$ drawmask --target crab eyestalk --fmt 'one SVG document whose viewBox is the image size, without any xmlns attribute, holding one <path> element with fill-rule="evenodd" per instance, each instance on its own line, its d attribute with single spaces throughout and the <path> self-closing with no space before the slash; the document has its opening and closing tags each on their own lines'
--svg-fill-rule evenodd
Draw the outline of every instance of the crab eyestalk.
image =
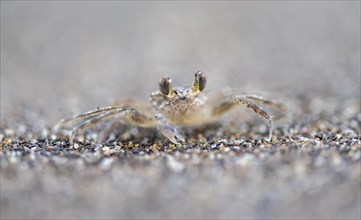
<svg viewBox="0 0 361 220">
<path fill-rule="evenodd" d="M 205 89 L 206 83 L 206 76 L 204 72 L 198 71 L 195 75 L 194 82 L 193 80 L 192 93 L 193 95 L 197 95 L 197 94 Z"/>
<path fill-rule="evenodd" d="M 173 97 L 175 94 L 172 88 L 171 79 L 167 77 L 164 77 L 160 79 L 159 84 L 159 88 L 161 93 L 165 96 L 169 98 Z"/>
</svg>

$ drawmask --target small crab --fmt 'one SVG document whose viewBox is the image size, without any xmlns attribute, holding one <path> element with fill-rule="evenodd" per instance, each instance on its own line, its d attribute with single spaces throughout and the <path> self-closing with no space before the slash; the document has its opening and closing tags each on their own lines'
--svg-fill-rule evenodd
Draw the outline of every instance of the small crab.
<svg viewBox="0 0 361 220">
<path fill-rule="evenodd" d="M 202 125 L 217 122 L 226 113 L 240 105 L 244 105 L 251 109 L 267 121 L 269 130 L 269 134 L 268 138 L 271 142 L 273 127 L 273 120 L 271 115 L 261 106 L 256 103 L 261 103 L 276 109 L 284 111 L 285 109 L 283 104 L 275 101 L 268 100 L 256 95 L 222 95 L 220 100 L 209 100 L 204 91 L 207 81 L 205 73 L 198 71 L 195 74 L 192 86 L 189 88 L 173 88 L 171 79 L 165 76 L 159 80 L 159 91 L 153 92 L 150 97 L 150 102 L 151 106 L 144 108 L 144 106 L 136 103 L 127 104 L 120 106 L 112 106 L 100 108 L 65 119 L 63 119 L 53 128 L 57 131 L 77 122 L 75 126 L 71 127 L 70 142 L 73 143 L 77 133 L 89 127 L 109 119 L 113 119 L 113 122 L 108 125 L 99 137 L 100 141 L 106 140 L 117 126 L 123 122 L 135 126 L 150 128 L 155 127 L 166 137 L 175 144 L 181 142 L 185 143 L 185 139 L 180 133 L 178 127 L 183 126 Z"/>
</svg>

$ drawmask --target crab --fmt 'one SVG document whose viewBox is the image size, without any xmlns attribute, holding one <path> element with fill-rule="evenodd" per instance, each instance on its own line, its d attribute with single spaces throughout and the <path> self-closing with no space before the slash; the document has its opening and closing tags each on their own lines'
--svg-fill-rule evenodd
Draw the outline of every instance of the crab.
<svg viewBox="0 0 361 220">
<path fill-rule="evenodd" d="M 277 110 L 285 111 L 285 107 L 282 103 L 264 98 L 260 96 L 251 94 L 243 95 L 220 95 L 221 99 L 210 100 L 204 92 L 207 80 L 205 72 L 197 71 L 194 76 L 193 84 L 190 88 L 182 87 L 173 88 L 172 81 L 169 77 L 162 77 L 159 81 L 159 90 L 154 92 L 150 96 L 150 106 L 146 107 L 138 103 L 130 103 L 118 106 L 111 106 L 99 108 L 66 119 L 62 119 L 54 128 L 56 132 L 73 124 L 69 137 L 71 143 L 73 143 L 77 134 L 87 128 L 109 119 L 113 119 L 100 135 L 98 139 L 102 141 L 106 140 L 117 126 L 121 123 L 125 123 L 134 126 L 149 128 L 156 128 L 167 138 L 174 144 L 178 144 L 186 142 L 179 129 L 180 126 L 192 126 L 203 125 L 217 122 L 228 112 L 238 106 L 243 105 L 251 109 L 268 122 L 268 141 L 272 141 L 273 123 L 273 119 L 271 114 L 263 107 L 260 104 L 266 105 Z"/>
</svg>

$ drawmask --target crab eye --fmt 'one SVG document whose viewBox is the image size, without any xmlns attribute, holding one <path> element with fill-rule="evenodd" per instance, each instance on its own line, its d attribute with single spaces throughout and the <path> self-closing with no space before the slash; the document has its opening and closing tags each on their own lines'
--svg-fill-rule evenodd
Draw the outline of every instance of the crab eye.
<svg viewBox="0 0 361 220">
<path fill-rule="evenodd" d="M 199 84 L 199 90 L 202 91 L 205 89 L 206 83 L 206 75 L 202 72 L 198 71 L 200 72 L 197 72 Z"/>
<path fill-rule="evenodd" d="M 160 79 L 159 84 L 159 88 L 161 93 L 166 96 L 170 97 L 173 93 L 171 82 L 171 79 L 167 77 L 168 78 L 164 77 Z"/>
<path fill-rule="evenodd" d="M 198 71 L 195 75 L 195 77 L 193 83 L 192 91 L 194 95 L 195 95 L 204 90 L 206 85 L 206 77 L 205 73 L 204 73 L 200 71 Z"/>
</svg>

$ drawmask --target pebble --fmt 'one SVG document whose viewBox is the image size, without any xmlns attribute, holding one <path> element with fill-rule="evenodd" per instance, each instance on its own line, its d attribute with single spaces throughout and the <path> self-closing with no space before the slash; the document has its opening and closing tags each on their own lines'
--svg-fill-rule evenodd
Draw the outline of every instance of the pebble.
<svg viewBox="0 0 361 220">
<path fill-rule="evenodd" d="M 75 143 L 73 146 L 74 149 L 77 149 L 81 146 L 77 143 Z"/>
<path fill-rule="evenodd" d="M 14 130 L 8 128 L 7 127 L 4 131 L 5 136 L 9 136 L 7 137 L 12 136 L 15 134 Z"/>
<path fill-rule="evenodd" d="M 110 149 L 108 146 L 104 146 L 102 149 L 102 151 L 109 151 Z"/>
<path fill-rule="evenodd" d="M 183 164 L 176 160 L 173 156 L 167 155 L 166 160 L 167 158 L 166 162 L 167 160 L 167 165 L 173 172 L 178 173 L 182 172 L 185 168 L 184 164 Z"/>
<path fill-rule="evenodd" d="M 101 163 L 100 164 L 100 168 L 103 170 L 109 170 L 114 162 L 114 158 L 110 157 L 102 159 Z"/>
</svg>

